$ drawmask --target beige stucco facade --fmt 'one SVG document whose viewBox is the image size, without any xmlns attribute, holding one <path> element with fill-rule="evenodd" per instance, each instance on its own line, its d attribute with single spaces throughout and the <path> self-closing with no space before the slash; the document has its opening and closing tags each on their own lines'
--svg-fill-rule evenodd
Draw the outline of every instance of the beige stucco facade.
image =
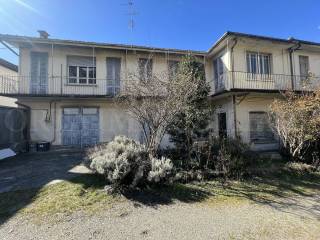
<svg viewBox="0 0 320 240">
<path fill-rule="evenodd" d="M 137 140 L 141 140 L 141 130 L 136 122 L 128 115 L 126 110 L 111 99 L 100 97 L 106 94 L 106 81 L 107 75 L 106 58 L 111 57 L 121 58 L 120 87 L 128 78 L 128 74 L 137 73 L 139 57 L 152 59 L 153 65 L 152 70 L 153 74 L 159 74 L 168 73 L 168 60 L 179 60 L 186 54 L 192 54 L 198 57 L 198 61 L 203 62 L 205 67 L 206 80 L 211 86 L 210 99 L 214 112 L 211 125 L 214 134 L 219 135 L 219 126 L 218 113 L 226 113 L 226 132 L 231 137 L 239 137 L 254 149 L 265 150 L 277 148 L 278 144 L 276 140 L 272 142 L 256 143 L 250 137 L 251 128 L 249 117 L 250 113 L 267 113 L 270 105 L 274 99 L 281 97 L 279 90 L 291 90 L 302 90 L 299 56 L 308 56 L 308 71 L 312 77 L 313 88 L 320 85 L 320 67 L 320 45 L 287 40 L 233 33 L 223 37 L 207 52 L 180 51 L 165 49 L 139 48 L 132 46 L 99 45 L 92 43 L 66 41 L 64 45 L 61 41 L 51 41 L 44 39 L 32 39 L 33 44 L 21 44 L 19 38 L 15 44 L 20 48 L 19 73 L 20 77 L 19 92 L 25 96 L 20 96 L 18 101 L 31 107 L 31 141 L 49 141 L 57 145 L 62 144 L 62 112 L 65 107 L 97 107 L 99 111 L 99 142 L 109 141 L 116 135 L 126 135 Z M 92 57 L 96 68 L 96 84 L 88 85 L 68 85 L 68 56 Z M 48 56 L 48 92 L 48 96 L 27 96 L 30 92 L 31 58 L 31 52 L 45 52 Z M 248 73 L 247 53 L 263 54 L 268 56 L 270 71 L 266 73 Z M 216 70 L 213 63 L 218 58 L 222 65 L 220 71 L 224 71 L 218 77 L 223 89 L 217 88 Z M 162 146 L 168 146 L 170 138 L 166 135 Z M 87 95 L 86 99 L 80 95 Z M 72 97 L 73 93 L 77 97 Z"/>
</svg>

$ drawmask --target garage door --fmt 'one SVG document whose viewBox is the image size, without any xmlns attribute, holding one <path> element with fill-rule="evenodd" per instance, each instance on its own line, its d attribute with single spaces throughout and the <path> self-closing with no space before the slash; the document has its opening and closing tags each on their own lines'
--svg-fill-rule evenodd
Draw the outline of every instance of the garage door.
<svg viewBox="0 0 320 240">
<path fill-rule="evenodd" d="M 79 107 L 77 108 L 71 107 L 69 108 L 64 108 L 62 118 L 62 141 L 63 145 L 76 145 L 85 146 L 97 144 L 99 140 L 99 113 L 98 108 L 90 107 Z"/>
</svg>

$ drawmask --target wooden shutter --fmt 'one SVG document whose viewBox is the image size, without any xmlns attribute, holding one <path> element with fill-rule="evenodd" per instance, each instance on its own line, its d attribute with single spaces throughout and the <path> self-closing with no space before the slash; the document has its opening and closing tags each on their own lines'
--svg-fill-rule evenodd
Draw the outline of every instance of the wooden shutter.
<svg viewBox="0 0 320 240">
<path fill-rule="evenodd" d="M 31 66 L 30 77 L 31 75 L 30 84 L 30 89 L 31 93 L 38 94 L 45 94 L 47 93 L 48 83 L 48 53 L 38 52 L 31 52 L 30 57 L 31 55 Z"/>
<path fill-rule="evenodd" d="M 108 57 L 106 61 L 107 67 L 107 94 L 114 95 L 120 92 L 120 86 L 121 66 L 121 59 L 119 58 L 114 58 Z"/>
<path fill-rule="evenodd" d="M 275 139 L 273 132 L 269 124 L 267 113 L 263 112 L 251 112 L 249 113 L 250 131 L 250 140 L 254 142 L 267 142 L 274 141 Z"/>
</svg>

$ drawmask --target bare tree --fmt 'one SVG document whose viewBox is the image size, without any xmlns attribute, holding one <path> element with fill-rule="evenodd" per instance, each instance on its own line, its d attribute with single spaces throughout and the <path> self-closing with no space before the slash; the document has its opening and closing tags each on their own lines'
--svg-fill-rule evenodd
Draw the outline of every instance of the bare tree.
<svg viewBox="0 0 320 240">
<path fill-rule="evenodd" d="M 320 139 L 320 90 L 313 92 L 306 92 L 302 94 L 296 94 L 291 92 L 286 94 L 284 99 L 279 99 L 274 101 L 271 106 L 270 115 L 272 125 L 276 132 L 279 136 L 283 144 L 288 150 L 293 159 L 304 160 L 305 155 L 310 151 L 310 147 L 319 143 Z"/>
<path fill-rule="evenodd" d="M 123 87 L 118 98 L 125 106 L 130 115 L 138 122 L 143 132 L 146 146 L 150 155 L 154 156 L 158 150 L 162 139 L 167 129 L 168 125 L 172 123 L 175 116 L 186 108 L 187 101 L 193 93 L 196 86 L 195 78 L 193 73 L 183 74 L 177 73 L 174 78 L 169 77 L 168 72 L 164 72 L 160 73 L 151 74 L 147 77 L 141 78 L 141 74 L 129 73 L 126 81 L 124 81 Z"/>
</svg>

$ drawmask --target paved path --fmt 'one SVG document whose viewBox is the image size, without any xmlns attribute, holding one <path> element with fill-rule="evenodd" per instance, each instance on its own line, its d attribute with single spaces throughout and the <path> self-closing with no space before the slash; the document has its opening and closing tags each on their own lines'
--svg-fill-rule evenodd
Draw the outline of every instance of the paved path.
<svg viewBox="0 0 320 240">
<path fill-rule="evenodd" d="M 25 153 L 12 158 L 7 159 L 0 161 L 0 192 L 38 187 L 60 180 L 70 179 L 82 173 L 87 173 L 88 169 L 81 165 L 84 159 L 82 151 L 78 149 L 66 148 L 56 148 L 56 149 L 46 152 Z"/>
</svg>

